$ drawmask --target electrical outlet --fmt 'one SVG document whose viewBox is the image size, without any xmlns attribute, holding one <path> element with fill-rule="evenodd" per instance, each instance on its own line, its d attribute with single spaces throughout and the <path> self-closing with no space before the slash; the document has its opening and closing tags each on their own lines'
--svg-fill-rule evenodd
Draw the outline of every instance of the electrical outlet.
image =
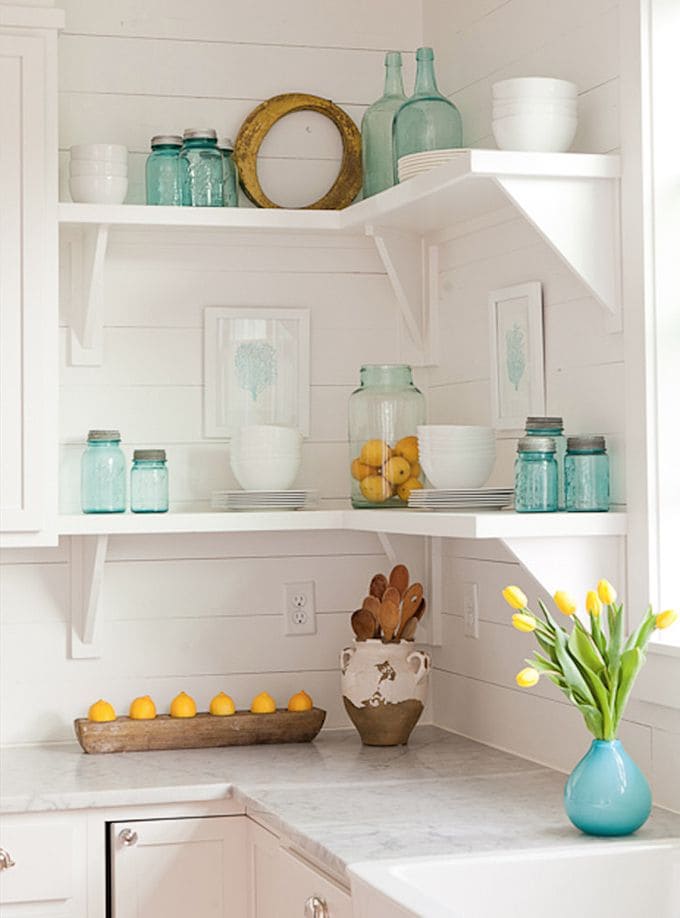
<svg viewBox="0 0 680 918">
<path fill-rule="evenodd" d="M 478 584 L 473 582 L 464 582 L 463 589 L 464 636 L 479 639 L 479 613 Z"/>
<path fill-rule="evenodd" d="M 314 581 L 298 582 L 285 584 L 284 635 L 303 635 L 316 633 L 316 619 Z"/>
</svg>

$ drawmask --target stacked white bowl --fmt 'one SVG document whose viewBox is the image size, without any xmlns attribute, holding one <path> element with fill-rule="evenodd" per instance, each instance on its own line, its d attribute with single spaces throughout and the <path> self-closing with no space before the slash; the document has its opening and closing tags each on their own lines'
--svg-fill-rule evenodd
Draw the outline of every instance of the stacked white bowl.
<svg viewBox="0 0 680 918">
<path fill-rule="evenodd" d="M 95 143 L 74 145 L 70 149 L 70 161 L 69 168 L 71 196 L 74 202 L 85 203 L 120 204 L 124 202 L 128 188 L 128 150 L 123 145 Z"/>
<path fill-rule="evenodd" d="M 564 152 L 570 149 L 576 133 L 578 119 L 577 104 L 577 85 L 568 81 L 550 78 L 526 77 L 503 80 L 493 85 L 493 111 L 492 130 L 499 149 L 506 150 L 548 152 Z"/>
<path fill-rule="evenodd" d="M 493 470 L 496 454 L 495 433 L 492 427 L 452 425 L 424 425 L 417 428 L 419 451 L 419 460 L 428 479 L 435 489 L 466 489 L 481 488 L 488 480 Z"/>
<path fill-rule="evenodd" d="M 302 435 L 296 428 L 272 425 L 253 425 L 240 428 L 232 438 L 230 462 L 232 470 L 240 486 L 245 490 L 285 490 L 291 488 L 299 471 L 302 455 Z"/>
</svg>

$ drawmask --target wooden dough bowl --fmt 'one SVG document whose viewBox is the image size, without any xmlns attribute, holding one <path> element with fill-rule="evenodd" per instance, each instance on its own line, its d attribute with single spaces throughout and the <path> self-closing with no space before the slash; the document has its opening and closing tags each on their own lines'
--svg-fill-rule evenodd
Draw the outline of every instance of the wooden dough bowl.
<svg viewBox="0 0 680 918">
<path fill-rule="evenodd" d="M 325 720 L 326 711 L 315 707 L 308 711 L 292 713 L 282 708 L 271 714 L 253 714 L 247 711 L 239 711 L 229 716 L 216 716 L 206 713 L 199 714 L 193 718 L 173 718 L 168 715 L 161 715 L 152 720 L 132 720 L 127 717 L 119 717 L 114 721 L 100 723 L 81 718 L 74 720 L 75 735 L 85 753 L 111 753 L 206 748 L 242 745 L 310 742 L 317 736 Z"/>
</svg>

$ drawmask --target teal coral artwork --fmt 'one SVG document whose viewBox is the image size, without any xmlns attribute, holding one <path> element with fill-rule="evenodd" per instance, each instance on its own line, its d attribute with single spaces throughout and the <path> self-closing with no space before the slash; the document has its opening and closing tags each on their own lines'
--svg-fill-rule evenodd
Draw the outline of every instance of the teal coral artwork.
<svg viewBox="0 0 680 918">
<path fill-rule="evenodd" d="M 256 402 L 261 394 L 276 383 L 277 377 L 277 352 L 275 347 L 265 341 L 248 341 L 239 344 L 234 355 L 234 366 L 239 387 L 249 393 L 253 402 Z"/>
<path fill-rule="evenodd" d="M 526 369 L 526 342 L 525 333 L 518 323 L 514 322 L 512 326 L 506 333 L 505 339 L 506 343 L 506 370 L 508 378 L 516 391 L 519 391 L 519 386 Z"/>
</svg>

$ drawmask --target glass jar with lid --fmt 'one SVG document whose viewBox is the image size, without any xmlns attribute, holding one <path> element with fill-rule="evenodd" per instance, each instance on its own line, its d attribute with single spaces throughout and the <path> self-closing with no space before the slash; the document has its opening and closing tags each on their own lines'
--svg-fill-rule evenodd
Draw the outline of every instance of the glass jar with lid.
<svg viewBox="0 0 680 918">
<path fill-rule="evenodd" d="M 81 505 L 84 513 L 117 513 L 124 512 L 126 508 L 126 463 L 124 453 L 120 447 L 121 437 L 119 430 L 97 430 L 89 430 L 87 448 L 83 454 L 81 462 Z"/>
<path fill-rule="evenodd" d="M 558 479 L 558 510 L 565 510 L 564 461 L 566 453 L 566 438 L 564 434 L 564 427 L 563 418 L 559 416 L 549 416 L 543 417 L 534 416 L 526 418 L 526 437 L 551 437 L 555 442 L 556 447 L 555 458 L 557 463 Z"/>
<path fill-rule="evenodd" d="M 549 437 L 532 437 L 522 437 L 518 442 L 517 451 L 518 455 L 515 464 L 515 508 L 517 512 L 556 512 L 558 507 L 558 484 L 557 465 L 555 457 L 556 447 L 554 440 Z"/>
<path fill-rule="evenodd" d="M 179 165 L 181 196 L 181 204 L 187 206 L 223 206 L 223 162 L 222 153 L 218 150 L 216 132 L 211 129 L 186 129 L 183 134 L 183 145 L 179 155 Z"/>
<path fill-rule="evenodd" d="M 404 507 L 412 490 L 423 487 L 418 453 L 417 426 L 425 423 L 425 398 L 414 384 L 411 367 L 404 365 L 365 365 L 360 370 L 360 387 L 352 393 L 349 403 L 349 427 L 352 505 L 356 508 Z"/>
<path fill-rule="evenodd" d="M 179 174 L 179 155 L 182 144 L 182 138 L 178 135 L 156 135 L 151 140 L 151 153 L 146 160 L 146 202 L 150 205 L 181 205 L 181 200 Z"/>
<path fill-rule="evenodd" d="M 230 138 L 226 138 L 219 141 L 218 148 L 222 154 L 223 170 L 223 205 L 227 207 L 238 207 L 238 177 L 237 168 L 233 158 L 233 142 Z"/>
<path fill-rule="evenodd" d="M 160 513 L 167 512 L 169 507 L 169 480 L 165 449 L 138 449 L 133 452 L 133 463 L 130 476 L 131 506 L 132 512 L 141 513 Z"/>
<path fill-rule="evenodd" d="M 565 460 L 565 475 L 566 509 L 570 512 L 605 512 L 609 510 L 610 493 L 609 460 L 606 451 L 606 442 L 604 436 L 579 436 L 569 437 L 567 441 L 567 452 Z"/>
</svg>

